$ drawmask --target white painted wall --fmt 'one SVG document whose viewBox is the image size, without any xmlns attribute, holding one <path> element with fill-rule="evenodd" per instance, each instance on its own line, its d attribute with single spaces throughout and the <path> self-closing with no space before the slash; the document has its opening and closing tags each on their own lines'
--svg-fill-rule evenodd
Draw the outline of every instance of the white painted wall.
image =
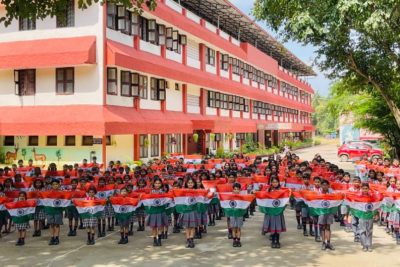
<svg viewBox="0 0 400 267">
<path fill-rule="evenodd" d="M 207 29 L 212 32 L 215 33 L 217 32 L 217 27 L 210 23 L 206 21 L 205 25 L 206 29 Z"/>
<path fill-rule="evenodd" d="M 206 64 L 206 71 L 213 74 L 216 74 L 216 67 L 208 64 Z"/>
<path fill-rule="evenodd" d="M 165 0 L 165 4 L 172 9 L 181 14 L 182 12 L 182 7 L 177 3 L 171 0 Z"/>
<path fill-rule="evenodd" d="M 221 69 L 220 72 L 220 76 L 225 78 L 229 79 L 229 72 Z"/>
<path fill-rule="evenodd" d="M 152 43 L 141 40 L 140 41 L 140 50 L 153 54 L 160 56 L 161 56 L 161 47 L 153 44 Z"/>
<path fill-rule="evenodd" d="M 236 74 L 232 74 L 232 80 L 238 82 L 240 82 L 240 76 Z"/>
<path fill-rule="evenodd" d="M 198 24 L 200 24 L 200 17 L 191 12 L 192 11 L 186 10 L 186 17 L 194 22 Z"/>
<path fill-rule="evenodd" d="M 206 107 L 206 115 L 217 115 L 217 109 L 215 108 Z"/>
<path fill-rule="evenodd" d="M 182 90 L 175 90 L 175 84 L 170 82 L 171 86 L 170 85 L 171 88 L 166 90 L 166 109 L 172 111 L 183 111 L 182 104 Z"/>
<path fill-rule="evenodd" d="M 232 114 L 234 118 L 240 118 L 240 111 L 233 111 Z"/>
<path fill-rule="evenodd" d="M 250 113 L 248 112 L 243 112 L 243 118 L 245 119 L 249 119 L 250 117 Z"/>
<path fill-rule="evenodd" d="M 123 33 L 120 31 L 113 30 L 108 28 L 106 28 L 106 34 L 107 38 L 113 41 L 121 43 L 130 47 L 133 47 L 133 36 L 128 35 Z"/>
<path fill-rule="evenodd" d="M 99 82 L 100 79 L 97 65 L 89 65 L 87 66 L 79 66 L 75 67 L 75 75 L 74 94 L 70 95 L 56 95 L 56 68 L 36 69 L 36 94 L 32 96 L 19 96 L 15 94 L 14 75 L 14 70 L 0 70 L 0 106 L 24 106 L 47 105 L 76 105 L 81 104 L 102 105 L 102 97 L 103 97 Z"/>
<path fill-rule="evenodd" d="M 230 114 L 229 110 L 221 109 L 220 110 L 220 116 L 225 117 L 229 117 L 229 112 Z"/>
<path fill-rule="evenodd" d="M 166 57 L 167 59 L 175 61 L 179 63 L 182 63 L 182 54 L 177 53 L 173 51 L 167 50 L 166 51 Z"/>
<path fill-rule="evenodd" d="M 200 69 L 200 64 L 201 64 L 199 60 L 194 59 L 190 57 L 187 57 L 187 66 L 192 67 L 198 69 Z"/>
</svg>

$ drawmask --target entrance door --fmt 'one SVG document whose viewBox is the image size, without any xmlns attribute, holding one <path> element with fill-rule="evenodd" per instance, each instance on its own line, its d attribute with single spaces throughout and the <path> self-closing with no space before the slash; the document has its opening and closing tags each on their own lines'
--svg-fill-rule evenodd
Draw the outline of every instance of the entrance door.
<svg viewBox="0 0 400 267">
<path fill-rule="evenodd" d="M 279 135 L 278 130 L 274 130 L 272 133 L 272 137 L 273 143 L 274 146 L 278 146 L 279 144 Z"/>
<path fill-rule="evenodd" d="M 195 132 L 198 136 L 198 139 L 196 143 L 194 139 L 193 138 L 193 134 L 188 134 L 187 137 L 187 148 L 188 154 L 205 154 L 206 152 L 205 143 L 205 135 L 203 131 L 197 131 Z"/>
<path fill-rule="evenodd" d="M 265 147 L 268 148 L 272 147 L 272 131 L 270 130 L 265 130 Z"/>
</svg>

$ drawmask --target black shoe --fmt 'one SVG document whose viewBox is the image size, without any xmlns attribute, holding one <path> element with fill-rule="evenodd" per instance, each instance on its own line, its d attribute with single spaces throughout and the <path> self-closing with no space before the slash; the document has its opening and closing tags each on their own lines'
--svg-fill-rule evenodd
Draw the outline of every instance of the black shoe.
<svg viewBox="0 0 400 267">
<path fill-rule="evenodd" d="M 43 229 L 49 229 L 50 227 L 48 224 L 46 225 L 44 225 Z M 82 227 L 82 229 L 83 229 L 83 228 Z"/>
<path fill-rule="evenodd" d="M 89 245 L 95 245 L 95 241 L 94 237 L 91 241 L 91 244 Z"/>
<path fill-rule="evenodd" d="M 162 246 L 161 238 L 158 238 L 157 242 L 157 246 Z"/>
<path fill-rule="evenodd" d="M 180 231 L 177 227 L 173 227 L 173 233 L 180 233 Z"/>
<path fill-rule="evenodd" d="M 15 246 L 21 246 L 22 240 L 23 239 L 19 238 L 16 243 Z"/>
<path fill-rule="evenodd" d="M 281 248 L 280 242 L 278 240 L 275 245 L 275 248 L 279 248 L 277 249 Z"/>
<path fill-rule="evenodd" d="M 239 239 L 237 242 L 237 247 L 242 247 L 242 245 Z"/>
<path fill-rule="evenodd" d="M 332 244 L 328 243 L 327 242 L 326 247 L 327 249 L 331 250 L 335 250 L 334 246 Z"/>
<path fill-rule="evenodd" d="M 38 237 L 38 231 L 34 231 L 33 235 L 31 236 L 34 237 Z"/>
<path fill-rule="evenodd" d="M 165 239 L 164 233 L 161 233 L 160 238 L 161 239 Z"/>
<path fill-rule="evenodd" d="M 357 235 L 354 239 L 354 242 L 360 242 L 360 239 Z"/>
<path fill-rule="evenodd" d="M 195 246 L 194 241 L 195 240 L 191 239 L 190 244 L 190 248 L 194 248 Z"/>
<path fill-rule="evenodd" d="M 198 233 L 198 239 L 202 239 L 202 234 L 201 229 Z"/>
<path fill-rule="evenodd" d="M 321 246 L 321 250 L 325 251 L 327 248 L 327 246 L 325 242 L 323 242 Z"/>
<path fill-rule="evenodd" d="M 303 236 L 308 236 L 308 232 L 306 230 L 304 231 L 303 232 Z"/>
<path fill-rule="evenodd" d="M 49 242 L 49 245 L 55 245 L 55 239 L 56 238 L 52 237 Z"/>
<path fill-rule="evenodd" d="M 276 244 L 274 239 L 271 243 L 271 248 L 276 248 Z"/>
<path fill-rule="evenodd" d="M 88 239 L 87 241 L 87 245 L 91 245 L 92 243 L 91 239 Z"/>
<path fill-rule="evenodd" d="M 73 236 L 73 230 L 70 230 L 67 235 L 68 236 Z"/>
<path fill-rule="evenodd" d="M 231 246 L 236 247 L 237 247 L 237 242 L 234 238 L 233 245 Z"/>
<path fill-rule="evenodd" d="M 221 220 L 221 216 L 218 216 L 217 215 L 216 220 Z"/>
<path fill-rule="evenodd" d="M 228 233 L 228 239 L 232 239 L 233 237 L 232 233 L 230 233 L 232 232 Z"/>
<path fill-rule="evenodd" d="M 123 244 L 127 244 L 129 241 L 128 242 L 128 237 L 126 236 L 123 241 Z"/>
<path fill-rule="evenodd" d="M 168 232 L 165 232 L 164 235 L 164 239 L 168 239 Z"/>
<path fill-rule="evenodd" d="M 124 240 L 126 240 L 122 237 L 121 237 L 118 243 L 119 244 L 124 244 Z"/>
<path fill-rule="evenodd" d="M 315 236 L 314 232 L 311 230 L 310 229 L 309 235 L 311 236 Z"/>
<path fill-rule="evenodd" d="M 25 244 L 25 239 L 21 239 L 21 246 L 24 246 Z"/>
<path fill-rule="evenodd" d="M 299 224 L 297 225 L 297 229 L 300 229 L 298 230 L 302 229 L 302 225 L 300 224 Z"/>
<path fill-rule="evenodd" d="M 153 238 L 153 246 L 158 246 L 157 238 Z"/>
<path fill-rule="evenodd" d="M 77 236 L 77 232 L 75 228 L 72 232 L 72 236 Z"/>
<path fill-rule="evenodd" d="M 37 236 L 40 237 L 41 235 L 41 230 L 38 230 L 37 232 Z"/>
<path fill-rule="evenodd" d="M 322 241 L 320 236 L 316 235 L 315 238 L 315 242 L 321 242 Z"/>
<path fill-rule="evenodd" d="M 55 237 L 54 245 L 59 245 L 60 241 L 59 242 L 59 237 Z"/>
<path fill-rule="evenodd" d="M 250 211 L 250 215 L 253 216 L 254 216 L 254 212 L 252 211 Z"/>
</svg>

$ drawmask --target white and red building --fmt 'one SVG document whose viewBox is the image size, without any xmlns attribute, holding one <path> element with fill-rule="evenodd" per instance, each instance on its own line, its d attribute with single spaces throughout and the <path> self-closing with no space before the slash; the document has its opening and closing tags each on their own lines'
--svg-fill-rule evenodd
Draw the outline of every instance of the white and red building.
<svg viewBox="0 0 400 267">
<path fill-rule="evenodd" d="M 239 148 L 247 134 L 252 134 L 257 141 L 267 146 L 276 145 L 285 137 L 310 138 L 313 130 L 311 123 L 313 88 L 299 77 L 314 75 L 312 70 L 227 0 L 182 1 L 161 0 L 155 11 L 146 10 L 139 16 L 121 6 L 95 4 L 84 10 L 77 9 L 77 1 L 71 1 L 66 13 L 66 20 L 59 20 L 55 17 L 34 21 L 25 19 L 15 20 L 7 27 L 0 25 L 0 153 L 14 152 L 18 158 L 34 158 L 33 149 L 50 161 L 72 162 L 96 155 L 99 161 L 117 160 L 128 161 L 158 157 L 166 153 L 188 154 L 213 152 L 219 146 L 226 150 Z M 0 5 L 0 15 L 4 14 L 5 7 Z M 192 138 L 195 133 L 199 136 L 197 142 Z"/>
</svg>

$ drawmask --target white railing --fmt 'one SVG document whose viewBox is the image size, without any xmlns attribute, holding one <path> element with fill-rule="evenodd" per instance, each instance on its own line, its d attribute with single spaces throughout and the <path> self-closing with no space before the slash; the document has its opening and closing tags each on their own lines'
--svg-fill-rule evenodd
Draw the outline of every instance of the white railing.
<svg viewBox="0 0 400 267">
<path fill-rule="evenodd" d="M 217 112 L 216 108 L 214 108 L 206 107 L 206 115 L 217 115 Z"/>
<path fill-rule="evenodd" d="M 106 34 L 107 38 L 113 41 L 117 41 L 115 42 L 121 43 L 128 46 L 133 47 L 133 37 L 126 34 L 124 34 L 119 31 L 117 31 L 107 28 L 106 30 Z"/>
<path fill-rule="evenodd" d="M 231 41 L 234 45 L 239 46 L 240 46 L 240 41 L 238 39 L 231 37 Z"/>
<path fill-rule="evenodd" d="M 221 109 L 220 112 L 220 116 L 227 117 L 229 117 L 229 112 L 230 114 L 229 110 L 223 109 Z"/>
<path fill-rule="evenodd" d="M 249 79 L 247 78 L 243 78 L 242 80 L 243 84 L 248 85 L 250 85 Z"/>
<path fill-rule="evenodd" d="M 232 114 L 233 117 L 236 118 L 240 118 L 240 111 L 233 111 Z"/>
<path fill-rule="evenodd" d="M 165 4 L 172 9 L 179 13 L 182 13 L 182 7 L 177 3 L 171 0 L 165 0 Z"/>
<path fill-rule="evenodd" d="M 225 78 L 229 79 L 229 72 L 221 69 L 220 72 L 220 76 Z"/>
<path fill-rule="evenodd" d="M 211 74 L 216 74 L 216 67 L 208 64 L 206 64 L 206 72 L 213 73 Z"/>
<path fill-rule="evenodd" d="M 217 27 L 212 24 L 208 22 L 205 23 L 205 28 L 206 28 L 212 32 L 217 33 Z"/>
<path fill-rule="evenodd" d="M 232 80 L 238 82 L 240 82 L 240 76 L 236 74 L 232 74 Z"/>
<path fill-rule="evenodd" d="M 221 30 L 220 29 L 219 34 L 223 39 L 229 40 L 229 34 L 225 33 L 225 32 Z"/>
<path fill-rule="evenodd" d="M 195 14 L 191 12 L 188 10 L 186 10 L 186 17 L 194 22 L 198 24 L 200 24 L 200 22 L 201 18 Z"/>
<path fill-rule="evenodd" d="M 140 50 L 160 56 L 161 56 L 161 50 L 160 46 L 155 45 L 148 42 L 146 42 L 142 40 L 140 40 Z"/>
<path fill-rule="evenodd" d="M 243 118 L 245 119 L 249 119 L 250 117 L 250 113 L 246 112 L 243 112 Z"/>
<path fill-rule="evenodd" d="M 187 66 L 194 67 L 192 68 L 200 69 L 200 61 L 192 58 L 191 57 L 187 57 Z"/>
<path fill-rule="evenodd" d="M 166 58 L 177 62 L 182 63 L 182 55 L 173 51 L 169 50 L 166 50 Z"/>
</svg>

